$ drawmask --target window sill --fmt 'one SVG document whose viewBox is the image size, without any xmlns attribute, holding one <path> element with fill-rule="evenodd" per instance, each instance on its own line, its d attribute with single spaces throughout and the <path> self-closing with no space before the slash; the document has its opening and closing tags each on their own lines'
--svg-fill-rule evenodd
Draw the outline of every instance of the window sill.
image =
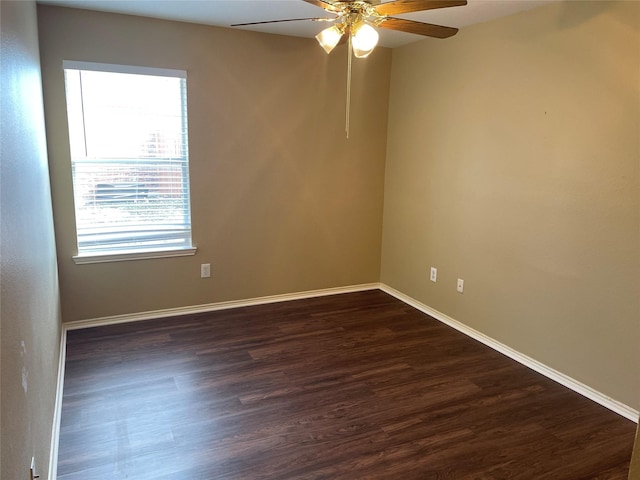
<svg viewBox="0 0 640 480">
<path fill-rule="evenodd" d="M 164 258 L 182 256 L 194 256 L 198 248 L 194 247 L 188 247 L 186 248 L 170 249 L 134 252 L 121 253 L 85 254 L 77 255 L 72 257 L 75 264 L 83 264 L 102 263 L 123 261 L 140 260 L 158 258 Z"/>
</svg>

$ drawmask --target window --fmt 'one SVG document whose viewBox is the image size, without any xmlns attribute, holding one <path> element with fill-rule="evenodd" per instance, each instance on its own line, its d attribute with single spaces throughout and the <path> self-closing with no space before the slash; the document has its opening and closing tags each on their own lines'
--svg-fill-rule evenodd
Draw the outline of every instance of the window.
<svg viewBox="0 0 640 480">
<path fill-rule="evenodd" d="M 194 254 L 191 239 L 186 93 L 186 72 L 182 71 L 65 61 L 64 65 L 78 251 L 76 263 Z"/>
</svg>

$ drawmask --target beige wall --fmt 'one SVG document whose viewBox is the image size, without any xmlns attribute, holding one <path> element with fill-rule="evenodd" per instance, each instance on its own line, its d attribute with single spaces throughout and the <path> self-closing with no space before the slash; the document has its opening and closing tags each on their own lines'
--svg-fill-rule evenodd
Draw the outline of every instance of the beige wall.
<svg viewBox="0 0 640 480">
<path fill-rule="evenodd" d="M 381 281 L 497 340 L 638 410 L 639 406 L 640 251 L 640 2 L 565 2 L 468 28 L 446 42 L 424 41 L 394 50 L 390 99 Z M 438 267 L 438 283 L 429 282 L 429 266 Z M 465 294 L 456 294 L 456 278 L 465 279 Z"/>
<path fill-rule="evenodd" d="M 26 479 L 32 456 L 36 461 L 37 473 L 47 479 L 60 340 L 60 322 L 58 286 L 46 149 L 38 47 L 36 7 L 33 1 L 3 1 L 0 5 L 1 68 L 0 149 L 0 200 L 1 210 L 0 251 L 1 391 L 1 457 L 0 478 L 5 479 Z"/>
<path fill-rule="evenodd" d="M 344 134 L 346 51 L 342 46 L 328 57 L 314 40 L 262 34 L 129 16 L 39 6 L 39 18 L 45 104 L 63 313 L 66 321 L 373 282 L 379 279 L 388 98 L 391 52 L 382 48 L 364 62 L 354 62 L 350 140 Z M 62 64 L 63 59 L 183 69 L 188 70 L 188 100 L 193 239 L 198 248 L 197 256 L 76 266 L 71 259 L 76 250 Z M 211 263 L 212 279 L 199 279 L 200 263 Z"/>
</svg>

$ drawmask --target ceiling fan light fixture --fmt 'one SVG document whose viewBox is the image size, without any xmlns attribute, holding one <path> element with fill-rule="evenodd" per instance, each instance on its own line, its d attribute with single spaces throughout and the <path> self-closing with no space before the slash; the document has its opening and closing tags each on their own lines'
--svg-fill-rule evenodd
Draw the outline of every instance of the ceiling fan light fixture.
<svg viewBox="0 0 640 480">
<path fill-rule="evenodd" d="M 336 24 L 323 30 L 317 35 L 315 37 L 319 43 L 328 55 L 332 51 L 339 42 L 343 34 L 341 30 Z"/>
<path fill-rule="evenodd" d="M 374 49 L 378 43 L 379 35 L 375 28 L 365 22 L 359 23 L 361 24 L 356 25 L 351 36 L 354 55 L 358 58 L 366 58 Z"/>
</svg>

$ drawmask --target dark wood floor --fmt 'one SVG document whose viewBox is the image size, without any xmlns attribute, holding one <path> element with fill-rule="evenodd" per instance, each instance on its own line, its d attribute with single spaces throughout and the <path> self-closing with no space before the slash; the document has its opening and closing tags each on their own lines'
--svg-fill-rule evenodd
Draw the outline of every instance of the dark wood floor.
<svg viewBox="0 0 640 480">
<path fill-rule="evenodd" d="M 321 479 L 626 479 L 635 431 L 635 424 L 470 339 L 378 290 L 188 316 L 72 331 L 68 335 L 66 368 L 57 478 L 61 480 Z"/>
</svg>

